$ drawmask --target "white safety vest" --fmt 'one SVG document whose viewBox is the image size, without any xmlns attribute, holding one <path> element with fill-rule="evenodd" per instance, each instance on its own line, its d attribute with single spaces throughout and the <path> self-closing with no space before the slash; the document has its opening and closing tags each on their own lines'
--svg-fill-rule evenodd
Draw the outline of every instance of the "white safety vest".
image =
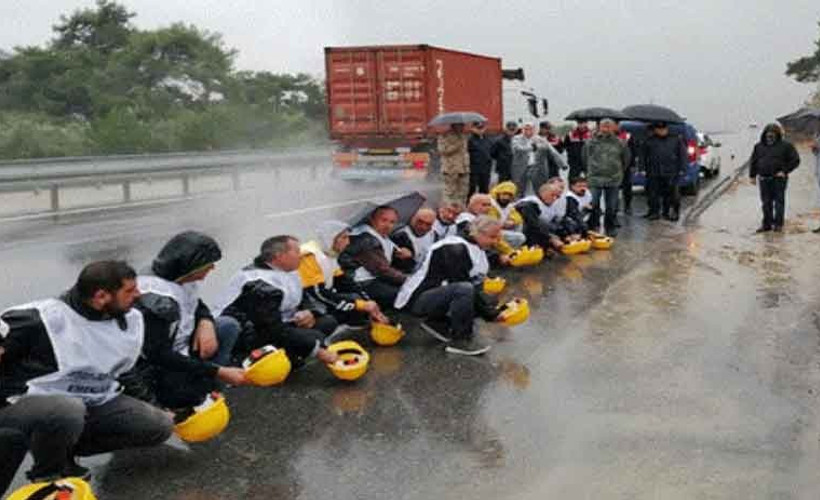
<svg viewBox="0 0 820 500">
<path fill-rule="evenodd" d="M 417 236 L 409 226 L 405 226 L 400 231 L 407 235 L 413 248 L 414 255 L 413 259 L 416 267 L 420 266 L 430 248 L 435 242 L 435 235 L 433 231 L 429 231 L 423 236 Z"/>
<path fill-rule="evenodd" d="M 457 226 L 465 222 L 472 223 L 477 217 L 476 215 L 470 212 L 465 211 L 458 215 L 455 221 L 455 225 Z"/>
<path fill-rule="evenodd" d="M 142 314 L 134 308 L 125 314 L 126 330 L 121 330 L 116 319 L 92 321 L 79 314 L 63 301 L 56 299 L 49 299 L 19 306 L 12 309 L 37 309 L 52 346 L 57 366 L 57 371 L 28 380 L 26 395 L 68 396 L 81 399 L 87 406 L 98 406 L 113 400 L 122 391 L 116 379 L 135 365 L 142 350 L 144 338 L 144 324 Z M 19 397 L 9 399 L 15 402 Z"/>
<path fill-rule="evenodd" d="M 489 263 L 485 252 L 479 246 L 469 242 L 460 236 L 450 236 L 432 245 L 421 266 L 416 272 L 405 281 L 400 290 L 395 301 L 394 306 L 398 309 L 405 307 L 415 291 L 425 279 L 429 268 L 433 253 L 438 249 L 444 246 L 457 244 L 466 246 L 471 259 L 472 267 L 469 275 L 471 279 L 478 280 L 481 276 L 486 276 L 489 271 Z M 442 286 L 447 284 L 446 280 Z"/>
<path fill-rule="evenodd" d="M 199 282 L 192 282 L 181 285 L 156 276 L 138 276 L 137 280 L 138 288 L 142 294 L 154 294 L 169 298 L 177 304 L 180 316 L 179 321 L 171 326 L 172 344 L 173 351 L 186 356 L 190 356 L 191 338 L 196 328 L 196 312 L 200 297 L 200 291 Z"/>
<path fill-rule="evenodd" d="M 384 255 L 388 262 L 391 262 L 396 246 L 389 238 L 383 236 L 373 229 L 369 224 L 366 224 L 355 228 L 351 231 L 351 235 L 359 235 L 367 233 L 375 237 L 380 242 Z M 377 278 L 373 275 L 362 266 L 361 266 L 355 270 L 354 279 L 357 282 L 365 282 L 375 279 Z"/>
<path fill-rule="evenodd" d="M 436 219 L 433 226 L 433 232 L 435 233 L 435 237 L 436 241 L 440 241 L 449 236 L 453 236 L 457 234 L 457 228 L 455 223 L 446 225 L 437 218 Z"/>
<path fill-rule="evenodd" d="M 587 190 L 584 196 L 580 196 L 575 193 L 571 191 L 568 191 L 565 196 L 574 199 L 578 202 L 580 209 L 591 208 L 592 202 L 592 196 L 591 191 Z"/>
<path fill-rule="evenodd" d="M 523 199 L 516 204 L 517 205 L 523 204 L 529 202 L 533 202 L 537 204 L 540 210 L 539 220 L 545 224 L 549 224 L 564 217 L 566 213 L 566 199 L 563 195 L 550 205 L 546 205 L 538 196 L 533 195 Z"/>
<path fill-rule="evenodd" d="M 241 270 L 232 277 L 224 294 L 220 297 L 214 310 L 216 315 L 219 315 L 240 296 L 245 285 L 254 281 L 262 281 L 281 291 L 283 295 L 280 310 L 283 322 L 291 322 L 302 301 L 302 284 L 298 271 L 287 272 L 277 269 L 250 268 Z"/>
</svg>

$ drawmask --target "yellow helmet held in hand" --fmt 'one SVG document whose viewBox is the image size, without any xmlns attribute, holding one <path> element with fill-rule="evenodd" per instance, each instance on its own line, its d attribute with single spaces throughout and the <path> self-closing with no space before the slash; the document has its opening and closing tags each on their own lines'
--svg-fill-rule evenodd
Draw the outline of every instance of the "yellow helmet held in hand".
<svg viewBox="0 0 820 500">
<path fill-rule="evenodd" d="M 88 483 L 79 478 L 67 478 L 49 482 L 33 483 L 22 487 L 11 494 L 6 500 L 97 500 Z"/>
<path fill-rule="evenodd" d="M 612 237 L 604 236 L 600 236 L 592 238 L 592 247 L 598 250 L 609 250 L 614 243 L 614 239 Z"/>
<path fill-rule="evenodd" d="M 284 349 L 279 349 L 271 345 L 267 345 L 257 349 L 253 350 L 248 357 L 244 360 L 242 365 L 245 370 L 246 378 L 254 384 L 262 387 L 277 385 L 283 383 L 288 376 L 292 368 L 291 363 Z"/>
<path fill-rule="evenodd" d="M 203 403 L 193 409 L 195 413 L 183 421 L 175 425 L 174 430 L 177 435 L 183 440 L 187 442 L 201 442 L 209 440 L 220 434 L 228 425 L 230 418 L 230 413 L 223 395 L 217 393 L 213 393 L 207 397 Z"/>
<path fill-rule="evenodd" d="M 348 340 L 335 343 L 327 347 L 328 350 L 337 354 L 340 358 L 334 363 L 328 363 L 327 366 L 334 376 L 342 380 L 353 381 L 362 377 L 367 371 L 369 360 L 369 354 L 358 343 Z"/>
<path fill-rule="evenodd" d="M 483 285 L 483 289 L 484 293 L 492 295 L 497 295 L 503 292 L 506 286 L 506 280 L 501 277 L 496 277 L 492 278 L 488 277 L 484 279 Z"/>
<path fill-rule="evenodd" d="M 514 299 L 500 307 L 500 313 L 497 319 L 498 322 L 507 326 L 515 326 L 525 322 L 530 317 L 530 311 L 528 301 L 524 299 Z"/>
<path fill-rule="evenodd" d="M 579 240 L 574 242 L 565 244 L 561 249 L 561 252 L 565 255 L 573 255 L 588 252 L 592 246 L 592 242 L 589 240 Z"/>
<path fill-rule="evenodd" d="M 392 346 L 396 344 L 403 338 L 404 334 L 401 324 L 384 323 L 372 322 L 370 334 L 373 341 L 380 346 Z"/>
</svg>

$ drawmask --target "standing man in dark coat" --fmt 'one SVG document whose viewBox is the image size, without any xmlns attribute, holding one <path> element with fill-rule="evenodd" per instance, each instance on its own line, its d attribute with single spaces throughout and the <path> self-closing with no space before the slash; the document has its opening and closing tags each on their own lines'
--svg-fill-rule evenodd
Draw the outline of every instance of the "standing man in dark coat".
<svg viewBox="0 0 820 500">
<path fill-rule="evenodd" d="M 587 122 L 578 122 L 578 125 L 567 134 L 564 139 L 562 145 L 567 154 L 567 162 L 569 166 L 569 179 L 580 177 L 582 172 L 586 173 L 582 158 L 582 152 L 584 145 L 592 136 L 591 132 L 588 126 Z"/>
<path fill-rule="evenodd" d="M 763 217 L 762 226 L 756 231 L 759 233 L 771 231 L 782 232 L 785 215 L 785 196 L 789 174 L 799 166 L 800 162 L 799 154 L 791 143 L 783 139 L 783 134 L 779 125 L 772 123 L 765 127 L 761 136 L 761 140 L 755 146 L 750 161 L 750 176 L 753 183 L 757 183 L 757 177 L 760 177 L 759 186 Z"/>
<path fill-rule="evenodd" d="M 518 130 L 517 122 L 511 121 L 506 123 L 503 135 L 496 139 L 491 148 L 490 154 L 496 163 L 496 170 L 499 183 L 511 180 L 511 168 L 513 160 L 513 154 L 511 140 Z"/>
<path fill-rule="evenodd" d="M 468 141 L 468 150 L 470 162 L 470 173 L 469 196 L 477 192 L 485 194 L 489 192 L 490 179 L 492 171 L 492 160 L 491 152 L 493 145 L 493 140 L 486 136 L 485 124 L 480 122 L 473 123 L 473 129 Z"/>
<path fill-rule="evenodd" d="M 686 173 L 688 159 L 684 141 L 680 136 L 671 134 L 666 123 L 653 123 L 651 127 L 651 133 L 644 143 L 640 155 L 647 175 L 647 189 L 649 193 L 649 210 L 645 217 L 651 220 L 658 220 L 662 211 L 663 217 L 671 221 L 678 221 L 680 209 L 679 178 Z"/>
</svg>

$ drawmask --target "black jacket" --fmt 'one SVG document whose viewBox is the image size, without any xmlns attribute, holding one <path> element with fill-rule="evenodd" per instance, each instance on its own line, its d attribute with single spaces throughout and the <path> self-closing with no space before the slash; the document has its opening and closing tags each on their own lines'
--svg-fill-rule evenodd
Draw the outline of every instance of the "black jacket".
<svg viewBox="0 0 820 500">
<path fill-rule="evenodd" d="M 512 136 L 505 134 L 503 134 L 493 142 L 490 152 L 490 156 L 496 161 L 496 171 L 499 175 L 504 174 L 510 175 L 511 167 L 513 160 L 513 153 L 511 144 Z"/>
<path fill-rule="evenodd" d="M 473 265 L 468 248 L 463 244 L 450 244 L 439 247 L 431 252 L 429 265 L 423 280 L 413 293 L 409 303 L 413 302 L 417 297 L 426 291 L 441 286 L 444 281 L 450 283 L 473 282 L 470 275 Z M 485 319 L 491 321 L 496 319 L 498 315 L 496 299 L 484 293 L 480 282 L 476 282 L 475 287 L 475 301 L 476 313 Z M 470 243 L 476 244 L 469 236 L 460 233 L 460 236 Z"/>
<path fill-rule="evenodd" d="M 262 280 L 255 280 L 245 284 L 237 298 L 223 310 L 221 314 L 235 318 L 242 327 L 242 332 L 240 337 L 242 344 L 237 347 L 240 352 L 261 347 L 270 344 L 277 345 L 275 339 L 288 324 L 283 321 L 280 308 L 284 295 L 282 291 Z M 307 296 L 303 295 L 302 303 L 298 306 L 298 310 L 310 310 L 317 316 L 321 315 L 321 311 L 313 307 Z M 244 269 L 270 269 L 267 265 L 257 259 L 254 263 Z"/>
<path fill-rule="evenodd" d="M 800 157 L 794 146 L 789 142 L 783 139 L 780 127 L 775 124 L 770 124 L 765 127 L 760 140 L 755 146 L 750 161 L 750 176 L 753 178 L 757 176 L 766 177 L 771 177 L 778 173 L 789 174 L 799 166 L 800 162 Z M 777 138 L 773 145 L 765 144 L 765 135 L 770 130 L 775 132 Z"/>
<path fill-rule="evenodd" d="M 363 267 L 375 277 L 399 286 L 406 280 L 406 275 L 392 264 L 399 259 L 386 259 L 380 241 L 370 233 L 365 232 L 360 234 L 351 236 L 349 246 L 339 255 L 338 262 L 343 272 L 353 274 L 359 267 Z M 336 287 L 346 292 L 350 290 L 343 287 Z"/>
<path fill-rule="evenodd" d="M 0 336 L 0 345 L 5 351 L 0 360 L 0 406 L 6 405 L 6 397 L 23 394 L 27 391 L 26 381 L 57 371 L 58 367 L 52 344 L 38 310 L 33 308 L 6 311 L 0 318 L 9 327 L 6 336 Z M 89 307 L 80 300 L 78 292 L 72 288 L 59 298 L 83 317 L 91 321 L 108 321 L 110 317 Z M 116 317 L 120 327 L 124 332 L 127 326 L 124 317 Z"/>
<path fill-rule="evenodd" d="M 492 153 L 493 141 L 485 135 L 471 134 L 468 141 L 468 149 L 470 160 L 470 172 L 477 174 L 490 174 L 492 170 Z"/>
<path fill-rule="evenodd" d="M 685 174 L 688 164 L 686 146 L 683 139 L 677 135 L 670 134 L 665 137 L 652 135 L 644 141 L 640 155 L 643 167 L 648 177 L 677 177 Z"/>
</svg>

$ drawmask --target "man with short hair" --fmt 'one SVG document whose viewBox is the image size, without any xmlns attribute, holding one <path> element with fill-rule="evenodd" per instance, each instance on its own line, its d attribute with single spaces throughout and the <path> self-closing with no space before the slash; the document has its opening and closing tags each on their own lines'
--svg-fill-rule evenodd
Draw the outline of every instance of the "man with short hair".
<svg viewBox="0 0 820 500">
<path fill-rule="evenodd" d="M 377 302 L 382 309 L 388 309 L 392 306 L 399 288 L 406 279 L 406 274 L 393 265 L 396 261 L 411 259 L 413 255 L 409 249 L 397 246 L 389 237 L 398 221 L 398 212 L 390 206 L 379 206 L 371 214 L 366 223 L 353 228 L 351 235 L 351 243 L 339 257 L 339 263 L 344 272 L 353 272 L 354 279 L 367 294 L 371 298 Z"/>
<path fill-rule="evenodd" d="M 547 172 L 545 180 L 536 185 L 535 192 L 547 179 L 560 176 L 560 170 L 569 168 L 560 153 L 563 151 L 562 141 L 560 137 L 552 131 L 552 124 L 548 121 L 541 121 L 539 124 L 539 136 L 545 139 L 555 152 L 556 154 L 545 148 L 539 151 L 543 159 L 536 158 L 536 163 L 545 162 L 547 167 Z M 537 184 L 532 182 L 534 186 Z"/>
<path fill-rule="evenodd" d="M 437 147 L 441 163 L 441 170 L 444 180 L 444 200 L 464 203 L 468 196 L 470 177 L 470 159 L 468 149 L 468 139 L 464 132 L 464 124 L 453 124 L 448 132 L 439 138 Z"/>
<path fill-rule="evenodd" d="M 596 135 L 584 145 L 582 153 L 582 160 L 586 168 L 588 182 L 591 188 L 592 198 L 592 213 L 588 224 L 590 230 L 597 231 L 600 226 L 602 197 L 605 201 L 606 209 L 604 217 L 604 225 L 607 235 L 616 236 L 617 217 L 619 198 L 619 193 L 624 171 L 630 164 L 630 154 L 628 148 L 617 135 L 618 126 L 614 120 L 608 119 L 602 119 Z"/>
<path fill-rule="evenodd" d="M 587 180 L 583 176 L 578 178 L 570 179 L 569 188 L 565 195 L 567 202 L 567 214 L 575 218 L 577 225 L 587 228 L 587 220 L 592 210 L 592 195 L 589 189 Z"/>
<path fill-rule="evenodd" d="M 501 238 L 501 223 L 481 215 L 473 221 L 467 234 L 448 237 L 434 244 L 422 265 L 403 285 L 395 303 L 397 309 L 408 310 L 414 315 L 424 318 L 422 329 L 446 344 L 445 350 L 450 353 L 473 356 L 483 354 L 491 348 L 477 338 L 474 329 L 474 318 L 478 315 L 492 322 L 498 315 L 495 300 L 483 293 L 482 283 L 490 268 L 484 251 L 494 247 Z"/>
<path fill-rule="evenodd" d="M 511 172 L 513 160 L 512 139 L 518 131 L 518 124 L 512 120 L 506 123 L 502 135 L 495 140 L 491 149 L 491 157 L 496 161 L 496 171 L 498 178 L 498 182 L 502 182 L 511 180 Z"/>
<path fill-rule="evenodd" d="M 455 222 L 460 213 L 465 209 L 462 203 L 444 201 L 439 207 L 436 212 L 437 217 L 433 225 L 433 230 L 436 242 L 446 237 L 457 233 L 457 227 Z"/>
<path fill-rule="evenodd" d="M 493 202 L 490 195 L 482 194 L 475 194 L 470 199 L 467 209 L 459 215 L 456 221 L 459 233 L 468 233 L 470 227 L 479 216 L 488 216 L 493 208 Z M 502 231 L 502 236 L 495 245 L 490 253 L 493 261 L 505 266 L 510 264 L 510 256 L 515 250 L 513 244 L 505 240 Z M 513 235 L 514 242 L 519 246 L 524 243 L 519 240 Z"/>
<path fill-rule="evenodd" d="M 401 248 L 405 248 L 411 251 L 411 258 L 397 261 L 394 265 L 398 269 L 408 274 L 413 272 L 420 265 L 429 249 L 436 242 L 436 236 L 433 230 L 434 223 L 436 222 L 436 212 L 429 208 L 422 208 L 413 215 L 409 224 L 394 232 L 391 237 L 392 241 Z"/>
<path fill-rule="evenodd" d="M 750 176 L 752 181 L 759 184 L 761 204 L 763 215 L 762 223 L 757 232 L 761 233 L 771 231 L 782 232 L 785 216 L 785 197 L 788 180 L 788 176 L 800 165 L 800 157 L 793 145 L 784 139 L 782 130 L 778 124 L 772 122 L 764 128 L 760 140 L 755 146 L 750 161 Z"/>
<path fill-rule="evenodd" d="M 576 178 L 581 176 L 585 171 L 582 156 L 582 152 L 584 145 L 592 136 L 588 123 L 585 121 L 578 121 L 576 126 L 566 135 L 562 143 L 563 147 L 567 154 L 567 162 L 569 166 L 569 178 Z"/>
<path fill-rule="evenodd" d="M 473 124 L 473 128 L 468 141 L 468 148 L 470 163 L 470 179 L 468 197 L 475 193 L 488 193 L 489 189 L 492 170 L 492 161 L 491 150 L 494 142 L 486 134 L 486 127 L 484 122 L 477 122 Z"/>
<path fill-rule="evenodd" d="M 98 261 L 84 267 L 74 286 L 58 298 L 39 301 L 10 308 L 0 316 L 0 429 L 12 429 L 23 435 L 34 458 L 34 465 L 27 475 L 33 482 L 49 481 L 59 478 L 88 476 L 88 469 L 76 464 L 75 457 L 99 454 L 126 448 L 158 445 L 170 438 L 174 424 L 168 413 L 122 393 L 117 378 L 135 366 L 143 345 L 144 327 L 142 314 L 132 307 L 139 295 L 135 271 L 123 261 Z"/>
<path fill-rule="evenodd" d="M 650 220 L 658 220 L 662 216 L 668 220 L 675 221 L 679 220 L 680 206 L 679 181 L 681 176 L 685 175 L 688 161 L 685 142 L 680 136 L 671 134 L 666 123 L 658 122 L 650 126 L 651 133 L 642 145 L 640 157 L 646 170 L 649 210 L 645 217 Z"/>
<path fill-rule="evenodd" d="M 280 235 L 269 238 L 262 243 L 259 254 L 251 265 L 247 266 L 234 275 L 214 307 L 217 316 L 227 316 L 237 321 L 243 328 L 235 350 L 240 355 L 245 355 L 252 350 L 267 345 L 283 348 L 294 364 L 300 365 L 313 356 L 324 363 L 333 363 L 339 358 L 324 347 L 325 337 L 331 334 L 339 323 L 331 316 L 322 314 L 317 310 L 310 310 L 304 298 L 302 284 L 298 270 L 301 256 L 298 239 L 288 235 Z"/>
<path fill-rule="evenodd" d="M 242 326 L 228 315 L 214 319 L 208 307 L 200 298 L 200 285 L 215 267 L 222 255 L 217 242 L 209 236 L 195 231 L 186 231 L 176 235 L 165 244 L 151 264 L 151 272 L 137 277 L 141 295 L 135 305 L 143 314 L 145 325 L 145 342 L 143 348 L 143 359 L 138 365 L 137 376 L 148 390 L 139 396 L 150 401 L 155 399 L 160 406 L 176 410 L 186 410 L 200 404 L 209 393 L 220 388 L 220 384 L 245 385 L 244 369 L 230 367 L 232 352 Z"/>
<path fill-rule="evenodd" d="M 516 207 L 524 219 L 524 233 L 527 239 L 527 244 L 560 250 L 564 244 L 564 239 L 576 236 L 575 228 L 568 227 L 566 218 L 567 212 L 567 201 L 563 195 L 563 183 L 558 179 L 552 179 L 541 187 L 537 195 L 527 197 L 517 202 Z"/>
</svg>

